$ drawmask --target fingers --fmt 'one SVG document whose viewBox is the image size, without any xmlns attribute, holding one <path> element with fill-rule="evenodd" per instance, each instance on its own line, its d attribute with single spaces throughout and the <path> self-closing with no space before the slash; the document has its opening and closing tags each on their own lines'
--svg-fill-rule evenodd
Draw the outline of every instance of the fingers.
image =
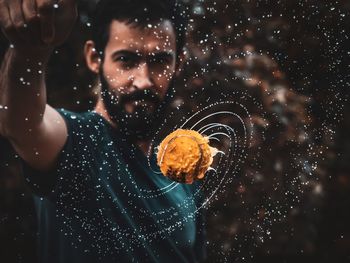
<svg viewBox="0 0 350 263">
<path fill-rule="evenodd" d="M 49 44 L 54 40 L 55 34 L 55 29 L 54 24 L 55 26 L 54 10 L 56 1 L 48 0 L 36 0 L 36 7 L 40 22 L 41 32 L 41 37 L 44 42 L 44 43 Z"/>
<path fill-rule="evenodd" d="M 39 19 L 36 12 L 36 5 L 35 0 L 0 0 L 0 18 L 1 26 L 6 36 L 11 43 L 15 44 L 15 46 L 19 45 L 23 46 L 29 43 L 41 43 L 41 40 Z"/>
<path fill-rule="evenodd" d="M 28 23 L 37 17 L 36 8 L 36 4 L 35 0 L 23 0 L 22 2 L 22 6 L 24 18 Z"/>
<path fill-rule="evenodd" d="M 30 39 L 31 41 L 29 42 L 37 44 L 42 42 L 41 39 L 40 20 L 36 10 L 36 1 L 34 0 L 23 0 L 22 3 L 23 16 L 26 24 L 27 26 L 26 39 Z"/>
<path fill-rule="evenodd" d="M 6 35 L 10 32 L 7 31 L 12 31 L 14 28 L 12 26 L 11 18 L 10 17 L 8 7 L 5 1 L 4 0 L 0 0 L 0 22 L 1 28 L 4 32 Z"/>
<path fill-rule="evenodd" d="M 10 17 L 13 24 L 17 31 L 23 32 L 23 31 L 26 26 L 22 11 L 21 0 L 10 0 L 12 1 L 7 1 L 9 9 Z"/>
<path fill-rule="evenodd" d="M 8 7 L 4 0 L 0 0 L 0 19 L 1 27 L 4 29 L 8 28 L 11 23 Z"/>
<path fill-rule="evenodd" d="M 77 0 L 0 0 L 0 26 L 11 43 L 24 47 L 28 44 L 33 44 L 30 46 L 53 46 L 64 42 L 71 30 L 77 15 Z"/>
<path fill-rule="evenodd" d="M 20 7 L 20 0 L 16 0 L 10 1 L 0 0 L 0 18 L 1 28 L 8 39 L 11 43 L 17 42 L 21 40 L 20 35 L 17 31 L 23 31 L 24 29 L 24 21 L 23 16 L 21 10 L 18 6 Z M 10 9 L 14 7 L 17 7 L 17 12 Z"/>
</svg>

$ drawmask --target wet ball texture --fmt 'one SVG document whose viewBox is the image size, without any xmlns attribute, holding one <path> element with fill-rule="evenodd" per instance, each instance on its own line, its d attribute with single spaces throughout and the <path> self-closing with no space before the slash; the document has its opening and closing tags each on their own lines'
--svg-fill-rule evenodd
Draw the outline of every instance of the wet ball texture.
<svg viewBox="0 0 350 263">
<path fill-rule="evenodd" d="M 177 182 L 191 184 L 196 180 L 204 178 L 205 173 L 213 162 L 213 156 L 216 149 L 209 146 L 209 140 L 197 132 L 192 130 L 178 129 L 167 136 L 161 143 L 158 148 L 157 158 L 157 162 L 163 175 Z"/>
</svg>

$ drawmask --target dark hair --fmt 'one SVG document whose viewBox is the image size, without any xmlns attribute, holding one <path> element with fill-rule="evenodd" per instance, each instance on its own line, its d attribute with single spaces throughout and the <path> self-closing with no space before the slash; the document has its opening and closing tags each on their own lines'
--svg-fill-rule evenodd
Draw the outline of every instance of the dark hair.
<svg viewBox="0 0 350 263">
<path fill-rule="evenodd" d="M 188 19 L 188 14 L 183 4 L 176 0 L 101 0 L 97 5 L 93 16 L 92 25 L 92 37 L 98 52 L 103 53 L 109 38 L 109 27 L 112 21 L 113 20 L 124 21 L 129 24 L 134 24 L 137 26 L 145 26 L 149 23 L 167 19 L 171 21 L 176 34 L 176 50 L 178 55 L 183 48 L 185 43 L 185 36 Z"/>
</svg>

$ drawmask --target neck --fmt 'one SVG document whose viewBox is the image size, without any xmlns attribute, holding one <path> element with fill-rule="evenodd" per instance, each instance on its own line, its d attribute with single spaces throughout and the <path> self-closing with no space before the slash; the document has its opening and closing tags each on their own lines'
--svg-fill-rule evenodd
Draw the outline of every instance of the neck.
<svg viewBox="0 0 350 263">
<path fill-rule="evenodd" d="M 102 97 L 99 97 L 96 105 L 94 111 L 95 109 L 95 112 L 101 115 L 112 127 L 117 128 L 117 124 L 114 122 L 112 120 L 109 115 L 101 98 Z"/>
<path fill-rule="evenodd" d="M 95 107 L 95 112 L 102 116 L 112 127 L 116 129 L 118 128 L 116 123 L 111 119 L 109 115 L 101 98 L 100 96 Z M 149 146 L 150 146 L 150 140 L 137 140 L 134 142 L 145 155 L 147 155 Z"/>
</svg>

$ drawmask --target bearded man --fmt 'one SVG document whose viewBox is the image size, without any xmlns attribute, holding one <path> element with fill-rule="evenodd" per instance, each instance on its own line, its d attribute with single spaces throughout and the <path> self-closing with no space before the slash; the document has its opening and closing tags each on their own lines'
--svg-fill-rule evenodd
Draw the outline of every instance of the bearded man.
<svg viewBox="0 0 350 263">
<path fill-rule="evenodd" d="M 28 185 L 32 188 L 39 222 L 39 262 L 197 262 L 205 259 L 204 234 L 202 217 L 198 212 L 198 193 L 196 185 L 187 186 L 173 183 L 163 176 L 157 174 L 149 167 L 146 152 L 172 93 L 174 78 L 180 70 L 184 57 L 183 51 L 186 21 L 182 6 L 177 1 L 163 0 L 101 0 L 96 8 L 93 20 L 93 38 L 85 43 L 84 52 L 88 68 L 100 78 L 101 93 L 94 111 L 79 113 L 53 108 L 46 103 L 45 73 L 48 61 L 55 47 L 66 40 L 77 16 L 77 5 L 75 0 L 1 0 L 0 5 L 0 26 L 11 44 L 2 63 L 0 85 L 0 134 L 9 140 L 23 161 L 23 171 Z"/>
</svg>

